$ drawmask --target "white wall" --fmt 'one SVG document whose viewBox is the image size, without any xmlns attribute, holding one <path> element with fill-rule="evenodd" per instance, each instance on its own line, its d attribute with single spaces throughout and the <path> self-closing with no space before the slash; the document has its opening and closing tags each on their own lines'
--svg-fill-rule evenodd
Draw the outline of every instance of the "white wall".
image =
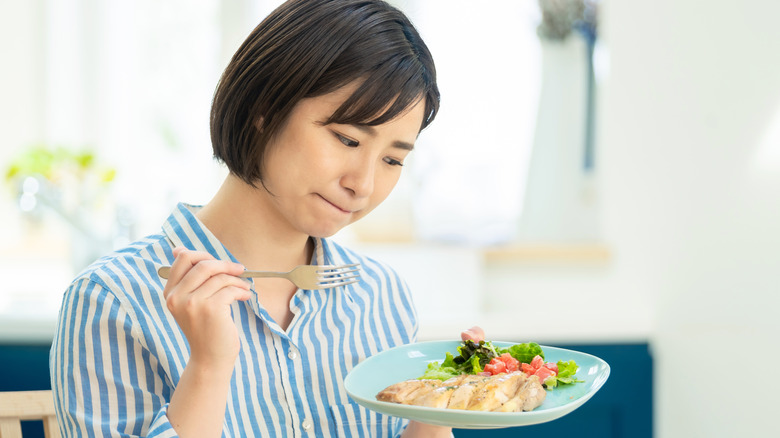
<svg viewBox="0 0 780 438">
<path fill-rule="evenodd" d="M 652 345 L 657 360 L 656 435 L 663 438 L 692 437 L 780 436 L 780 424 L 775 420 L 780 382 L 771 375 L 779 358 L 780 325 L 777 321 L 780 286 L 780 162 L 771 160 L 780 150 L 780 29 L 775 20 L 780 14 L 780 2 L 765 0 L 699 2 L 692 0 L 614 0 L 605 4 L 604 32 L 611 59 L 610 78 L 602 94 L 600 124 L 600 162 L 606 238 L 615 247 L 618 279 L 612 286 L 627 292 L 641 287 L 655 300 L 657 332 Z"/>
<path fill-rule="evenodd" d="M 32 0 L 24 2 L 3 2 L 0 6 L 0 62 L 3 67 L 0 77 L 0 95 L 4 102 L 0 107 L 0 126 L 2 133 L 0 148 L 0 163 L 6 163 L 17 144 L 27 144 L 43 139 L 30 134 L 42 132 L 43 122 L 37 115 L 43 113 L 44 95 L 41 85 L 44 80 L 43 23 L 40 19 L 43 7 L 42 0 Z"/>
<path fill-rule="evenodd" d="M 780 436 L 780 423 L 776 420 L 780 387 L 773 370 L 780 357 L 780 138 L 780 27 L 774 22 L 780 14 L 780 2 L 765 0 L 700 2 L 692 0 L 614 0 L 603 2 L 601 36 L 609 57 L 609 75 L 600 89 L 597 145 L 598 191 L 604 240 L 613 253 L 608 264 L 506 264 L 487 266 L 483 301 L 487 311 L 498 312 L 537 302 L 534 297 L 550 294 L 559 302 L 547 316 L 552 327 L 564 327 L 572 341 L 580 340 L 576 331 L 613 334 L 617 340 L 623 331 L 650 326 L 651 347 L 656 361 L 655 390 L 655 436 L 660 438 L 707 437 Z M 518 334 L 541 335 L 523 319 L 514 322 Z M 497 319 L 482 324 L 490 328 Z"/>
</svg>

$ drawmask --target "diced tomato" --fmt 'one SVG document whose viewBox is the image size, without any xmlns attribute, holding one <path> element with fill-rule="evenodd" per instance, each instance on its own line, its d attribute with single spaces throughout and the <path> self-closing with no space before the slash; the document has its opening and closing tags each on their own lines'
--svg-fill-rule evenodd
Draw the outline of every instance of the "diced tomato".
<svg viewBox="0 0 780 438">
<path fill-rule="evenodd" d="M 500 359 L 506 366 L 506 372 L 510 373 L 516 371 L 518 371 L 520 366 L 520 362 L 508 353 L 505 353 L 498 357 L 499 361 Z"/>
<path fill-rule="evenodd" d="M 536 371 L 533 375 L 535 375 L 539 378 L 539 382 L 542 383 L 549 377 L 553 375 L 553 371 L 546 367 L 542 366 L 537 370 Z"/>
<path fill-rule="evenodd" d="M 541 383 L 551 376 L 557 376 L 558 372 L 558 367 L 556 363 L 550 363 L 552 362 L 545 363 L 541 356 L 537 355 L 533 359 L 530 364 L 522 363 L 520 365 L 520 369 L 529 376 L 536 375 Z"/>
<path fill-rule="evenodd" d="M 484 371 L 489 372 L 494 375 L 507 372 L 506 362 L 499 357 L 495 357 L 484 367 Z"/>
</svg>

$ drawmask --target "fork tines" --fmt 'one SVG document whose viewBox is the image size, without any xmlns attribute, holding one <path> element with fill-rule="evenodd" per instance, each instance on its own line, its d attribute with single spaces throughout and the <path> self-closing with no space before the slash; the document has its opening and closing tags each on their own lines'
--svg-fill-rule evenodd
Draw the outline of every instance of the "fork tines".
<svg viewBox="0 0 780 438">
<path fill-rule="evenodd" d="M 322 285 L 332 287 L 350 284 L 357 282 L 360 276 L 359 272 L 360 268 L 360 264 L 339 265 L 323 265 L 317 270 L 318 280 Z"/>
</svg>

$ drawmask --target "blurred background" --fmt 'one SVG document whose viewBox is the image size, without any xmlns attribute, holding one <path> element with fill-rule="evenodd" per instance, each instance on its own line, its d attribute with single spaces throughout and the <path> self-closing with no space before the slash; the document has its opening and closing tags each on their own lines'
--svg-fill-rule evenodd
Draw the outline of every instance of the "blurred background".
<svg viewBox="0 0 780 438">
<path fill-rule="evenodd" d="M 474 323 L 486 328 L 488 339 L 535 342 L 592 352 L 611 363 L 612 376 L 600 393 L 578 411 L 548 425 L 500 431 L 508 436 L 573 434 L 598 437 L 723 437 L 780 435 L 780 425 L 774 418 L 780 386 L 771 369 L 780 359 L 778 310 L 780 287 L 780 103 L 780 1 L 611 0 L 397 0 L 392 2 L 409 14 L 435 56 L 443 99 L 440 116 L 422 135 L 395 193 L 370 216 L 335 237 L 395 266 L 411 285 L 420 314 L 420 339 L 450 339 Z M 75 274 L 100 255 L 158 229 L 177 202 L 207 203 L 226 174 L 211 158 L 208 128 L 210 99 L 222 69 L 250 30 L 280 2 L 275 0 L 132 1 L 66 0 L 0 1 L 0 221 L 0 390 L 35 389 L 49 385 L 46 357 L 63 291 Z M 456 436 L 480 436 L 458 430 Z"/>
</svg>

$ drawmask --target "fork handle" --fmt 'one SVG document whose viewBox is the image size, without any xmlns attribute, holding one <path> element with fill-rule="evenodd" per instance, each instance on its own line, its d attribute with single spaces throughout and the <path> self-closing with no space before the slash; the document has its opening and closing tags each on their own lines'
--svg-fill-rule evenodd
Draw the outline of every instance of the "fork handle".
<svg viewBox="0 0 780 438">
<path fill-rule="evenodd" d="M 288 274 L 283 272 L 259 271 L 246 270 L 238 276 L 244 278 L 272 277 L 287 278 Z"/>
<path fill-rule="evenodd" d="M 280 272 L 260 271 L 256 271 L 246 270 L 238 276 L 244 278 L 271 277 L 278 277 L 287 278 L 287 274 Z M 170 274 L 171 268 L 170 266 L 161 266 L 157 271 L 159 276 L 164 279 L 168 279 Z"/>
</svg>

